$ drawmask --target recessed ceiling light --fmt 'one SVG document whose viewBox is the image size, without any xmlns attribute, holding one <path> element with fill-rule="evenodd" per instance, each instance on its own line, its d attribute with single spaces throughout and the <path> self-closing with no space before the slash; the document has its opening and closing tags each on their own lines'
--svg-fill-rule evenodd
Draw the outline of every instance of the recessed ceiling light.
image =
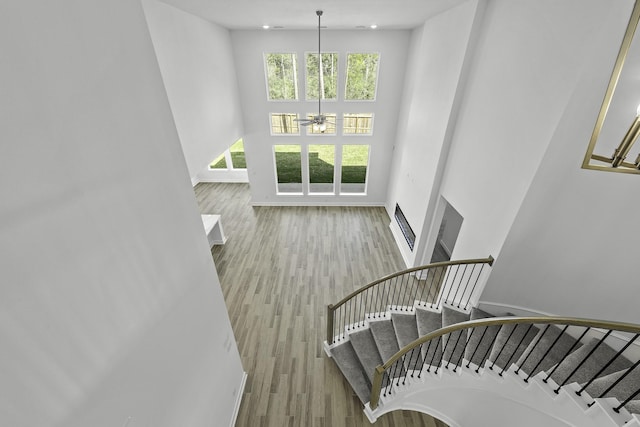
<svg viewBox="0 0 640 427">
<path fill-rule="evenodd" d="M 270 28 L 270 26 L 268 25 L 263 25 L 262 28 L 265 29 L 265 30 Z"/>
<path fill-rule="evenodd" d="M 374 24 L 370 25 L 371 30 L 372 29 L 376 29 L 377 28 L 377 24 Z"/>
</svg>

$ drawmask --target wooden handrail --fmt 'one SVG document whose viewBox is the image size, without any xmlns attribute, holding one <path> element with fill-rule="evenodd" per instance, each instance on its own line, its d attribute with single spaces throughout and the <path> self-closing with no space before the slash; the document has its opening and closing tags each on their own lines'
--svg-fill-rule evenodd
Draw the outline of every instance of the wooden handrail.
<svg viewBox="0 0 640 427">
<path fill-rule="evenodd" d="M 336 310 L 360 294 L 375 286 L 389 281 L 395 278 L 407 275 L 416 272 L 433 270 L 439 268 L 446 268 L 454 266 L 477 264 L 484 264 L 493 265 L 494 259 L 491 255 L 486 258 L 469 259 L 463 260 L 438 262 L 403 270 L 386 276 L 372 282 L 358 289 L 346 296 L 336 303 L 328 305 L 327 314 L 327 342 L 331 342 L 333 338 L 334 320 L 334 314 Z"/>
<path fill-rule="evenodd" d="M 369 405 L 371 409 L 377 408 L 379 401 L 383 378 L 384 373 L 406 354 L 425 343 L 456 331 L 473 328 L 482 327 L 499 326 L 513 324 L 537 324 L 577 326 L 631 333 L 640 334 L 640 325 L 628 323 L 607 321 L 583 318 L 565 317 L 549 316 L 551 317 L 495 317 L 487 319 L 472 320 L 455 324 L 439 329 L 421 337 L 405 346 L 392 356 L 382 365 L 377 366 L 374 375 L 370 401 Z"/>
<path fill-rule="evenodd" d="M 439 262 L 403 270 L 386 276 L 368 284 L 351 293 L 335 304 L 331 305 L 334 310 L 341 306 L 360 293 L 378 284 L 403 275 L 418 271 L 439 268 L 437 267 L 442 267 L 458 265 L 477 264 L 485 263 L 491 266 L 494 261 L 494 257 L 490 256 L 486 258 L 476 259 L 470 259 L 454 261 Z"/>
</svg>

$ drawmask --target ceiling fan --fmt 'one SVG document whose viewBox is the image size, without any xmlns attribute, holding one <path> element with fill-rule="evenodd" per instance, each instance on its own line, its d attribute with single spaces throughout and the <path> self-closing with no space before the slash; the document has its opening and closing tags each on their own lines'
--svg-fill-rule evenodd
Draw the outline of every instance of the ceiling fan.
<svg viewBox="0 0 640 427">
<path fill-rule="evenodd" d="M 317 132 L 324 133 L 327 129 L 327 124 L 332 123 L 328 121 L 326 116 L 321 113 L 321 101 L 322 97 L 321 78 L 322 68 L 321 45 L 321 39 L 320 35 L 321 29 L 321 17 L 323 13 L 322 9 L 315 12 L 318 17 L 318 114 L 308 119 L 295 119 L 299 121 L 301 126 L 307 126 L 311 125 L 314 131 Z"/>
</svg>

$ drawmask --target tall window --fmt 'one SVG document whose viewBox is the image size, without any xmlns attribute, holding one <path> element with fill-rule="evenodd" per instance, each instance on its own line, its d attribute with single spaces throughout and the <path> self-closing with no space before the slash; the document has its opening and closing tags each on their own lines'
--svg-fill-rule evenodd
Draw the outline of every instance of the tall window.
<svg viewBox="0 0 640 427">
<path fill-rule="evenodd" d="M 347 59 L 347 74 L 345 99 L 350 100 L 375 100 L 379 58 L 379 54 L 375 53 L 349 53 Z"/>
<path fill-rule="evenodd" d="M 232 161 L 232 168 L 237 169 L 246 169 L 246 159 L 244 149 L 244 144 L 242 139 L 237 140 L 228 150 Z"/>
<path fill-rule="evenodd" d="M 212 169 L 246 169 L 246 160 L 244 150 L 243 140 L 239 139 L 232 145 L 210 163 L 209 168 Z"/>
<path fill-rule="evenodd" d="M 367 172 L 369 156 L 369 145 L 344 145 L 342 151 L 342 158 L 341 181 L 340 192 L 345 193 L 362 194 L 366 193 Z"/>
<path fill-rule="evenodd" d="M 373 113 L 345 113 L 343 116 L 343 134 L 359 134 L 370 135 L 372 134 L 373 120 Z"/>
<path fill-rule="evenodd" d="M 299 134 L 299 125 L 296 119 L 298 118 L 297 114 L 293 113 L 271 113 L 271 135 L 290 134 Z"/>
<path fill-rule="evenodd" d="M 265 56 L 265 68 L 267 77 L 268 93 L 269 100 L 298 100 L 296 55 L 293 53 L 267 53 Z"/>
<path fill-rule="evenodd" d="M 332 100 L 337 99 L 338 62 L 338 53 L 322 53 L 322 71 L 318 73 L 318 53 L 306 53 L 306 100 L 317 100 L 320 92 L 321 99 Z"/>
<path fill-rule="evenodd" d="M 277 193 L 302 193 L 301 145 L 274 145 L 274 157 L 277 180 L 276 178 Z"/>
<path fill-rule="evenodd" d="M 308 145 L 309 188 L 309 193 L 334 193 L 334 175 L 335 153 L 335 145 Z"/>
</svg>

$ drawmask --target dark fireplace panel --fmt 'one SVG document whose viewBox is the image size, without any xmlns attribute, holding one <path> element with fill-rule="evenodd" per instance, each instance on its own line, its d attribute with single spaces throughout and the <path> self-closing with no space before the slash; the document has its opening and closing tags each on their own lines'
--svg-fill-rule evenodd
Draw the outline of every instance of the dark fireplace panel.
<svg viewBox="0 0 640 427">
<path fill-rule="evenodd" d="M 416 236 L 398 204 L 396 202 L 395 212 L 394 216 L 399 225 L 400 228 L 412 252 L 413 250 Z"/>
</svg>

